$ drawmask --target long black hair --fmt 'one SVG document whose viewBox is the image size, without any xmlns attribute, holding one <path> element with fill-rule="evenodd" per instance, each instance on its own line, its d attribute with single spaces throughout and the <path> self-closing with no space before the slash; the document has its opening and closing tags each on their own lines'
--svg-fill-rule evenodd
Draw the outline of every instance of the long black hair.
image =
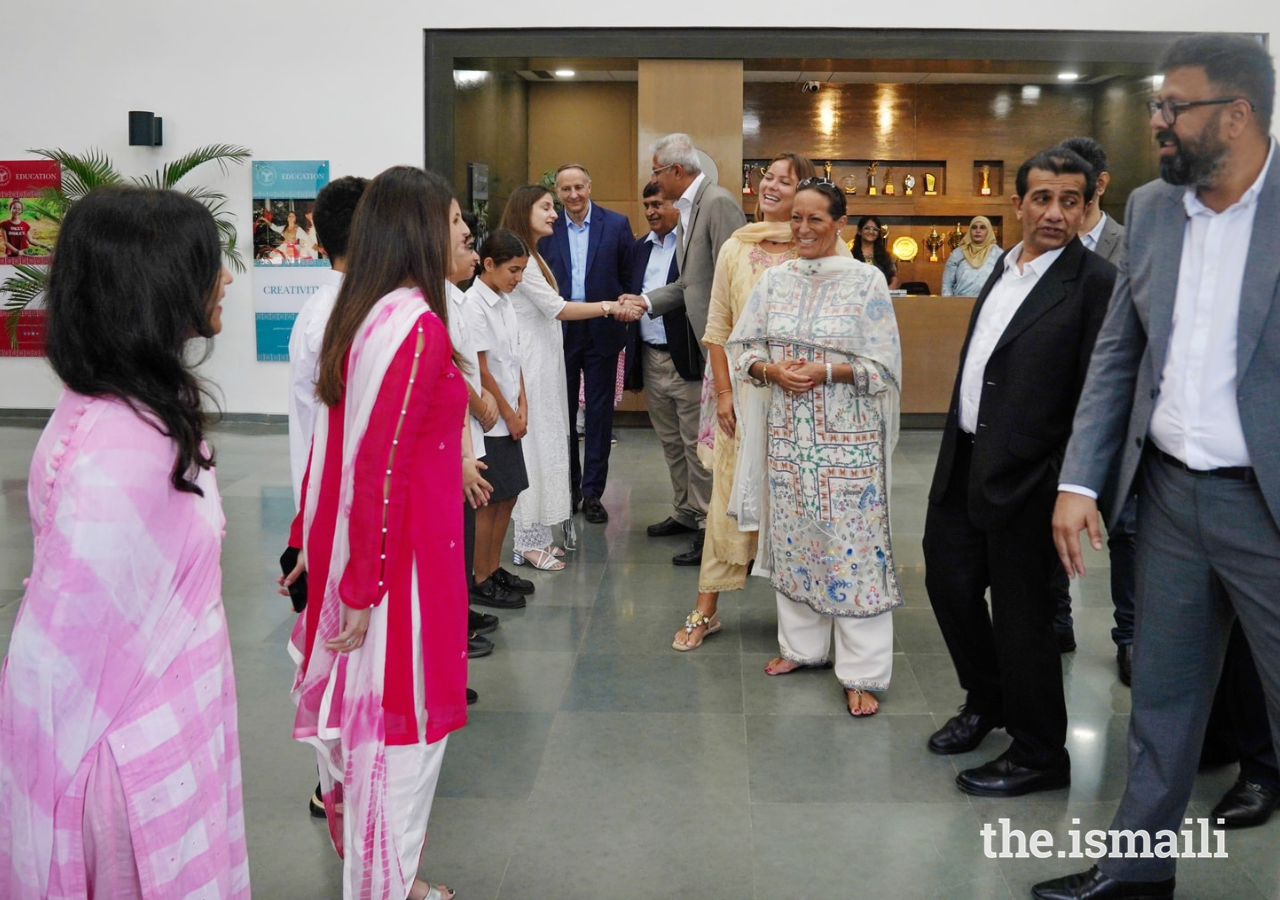
<svg viewBox="0 0 1280 900">
<path fill-rule="evenodd" d="M 853 259 L 874 264 L 883 271 L 888 281 L 892 279 L 891 272 L 895 265 L 887 247 L 887 242 L 884 236 L 884 227 L 880 219 L 873 215 L 865 215 L 860 218 L 857 225 L 857 234 L 852 251 Z M 873 260 L 866 260 L 863 256 L 861 230 L 869 222 L 874 222 L 880 233 L 873 245 Z"/>
<path fill-rule="evenodd" d="M 128 404 L 155 428 L 175 441 L 177 454 L 170 481 L 177 490 L 203 495 L 195 480 L 199 470 L 213 467 L 213 455 L 202 448 L 205 426 L 201 397 L 211 395 L 191 367 L 208 356 L 209 346 L 194 364 L 186 358 L 185 347 L 192 337 L 213 338 L 209 307 L 221 274 L 221 252 L 216 225 L 210 212 L 197 201 L 177 191 L 111 185 L 91 191 L 69 210 L 61 227 L 52 262 L 46 294 L 47 320 L 46 354 L 55 372 L 70 389 L 84 395 L 114 397 Z"/>
</svg>

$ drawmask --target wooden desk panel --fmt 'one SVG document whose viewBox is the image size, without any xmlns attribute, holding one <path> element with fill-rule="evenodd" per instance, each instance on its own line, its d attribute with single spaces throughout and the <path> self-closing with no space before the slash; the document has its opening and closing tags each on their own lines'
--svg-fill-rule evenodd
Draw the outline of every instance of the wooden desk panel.
<svg viewBox="0 0 1280 900">
<path fill-rule="evenodd" d="M 947 413 L 959 363 L 960 355 L 975 298 L 924 296 L 900 296 L 893 299 L 899 329 L 903 358 L 902 413 Z"/>
</svg>

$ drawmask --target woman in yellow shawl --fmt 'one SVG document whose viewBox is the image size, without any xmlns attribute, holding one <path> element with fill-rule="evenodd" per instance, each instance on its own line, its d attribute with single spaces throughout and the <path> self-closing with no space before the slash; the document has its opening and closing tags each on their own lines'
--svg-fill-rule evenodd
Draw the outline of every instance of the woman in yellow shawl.
<svg viewBox="0 0 1280 900">
<path fill-rule="evenodd" d="M 797 246 L 789 226 L 797 183 L 816 174 L 812 161 L 796 153 L 781 153 L 771 161 L 758 187 L 757 221 L 743 226 L 723 245 L 717 261 L 704 340 L 708 353 L 710 377 L 704 391 L 702 419 L 699 434 L 699 457 L 714 474 L 709 506 L 696 605 L 674 637 L 672 647 L 680 652 L 694 649 L 722 627 L 716 613 L 720 591 L 743 590 L 749 565 L 755 555 L 758 536 L 755 531 L 739 531 L 736 520 L 727 515 L 737 457 L 738 440 L 734 407 L 734 392 L 754 389 L 732 378 L 728 358 L 724 348 L 758 280 L 767 269 L 797 257 Z M 849 253 L 843 242 L 838 242 L 846 257 Z"/>
<path fill-rule="evenodd" d="M 997 261 L 1003 254 L 996 240 L 994 230 L 989 220 L 983 216 L 977 216 L 971 220 L 968 231 L 957 250 L 952 252 L 946 263 L 942 283 L 942 296 L 976 297 L 994 270 Z"/>
</svg>

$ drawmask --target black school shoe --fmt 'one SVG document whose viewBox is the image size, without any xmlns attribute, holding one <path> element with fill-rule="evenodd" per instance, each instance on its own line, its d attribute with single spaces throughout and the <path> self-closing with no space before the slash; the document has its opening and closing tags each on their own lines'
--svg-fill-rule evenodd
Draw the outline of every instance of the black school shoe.
<svg viewBox="0 0 1280 900">
<path fill-rule="evenodd" d="M 535 592 L 535 584 L 500 567 L 490 576 L 498 585 L 512 592 L 526 596 L 531 595 Z"/>
<path fill-rule="evenodd" d="M 478 700 L 478 693 L 474 690 L 468 687 L 466 689 L 466 702 L 468 706 L 475 704 Z"/>
<path fill-rule="evenodd" d="M 482 613 L 475 610 L 469 610 L 468 631 L 473 634 L 484 635 L 490 634 L 496 630 L 499 624 L 499 618 L 494 615 Z"/>
<path fill-rule="evenodd" d="M 488 638 L 471 632 L 468 637 L 468 659 L 472 659 L 484 657 L 490 655 L 494 649 L 494 644 Z"/>
<path fill-rule="evenodd" d="M 523 595 L 517 594 L 498 584 L 492 575 L 488 578 L 472 586 L 469 593 L 470 603 L 476 605 L 502 609 L 519 609 L 526 607 L 526 601 Z"/>
</svg>

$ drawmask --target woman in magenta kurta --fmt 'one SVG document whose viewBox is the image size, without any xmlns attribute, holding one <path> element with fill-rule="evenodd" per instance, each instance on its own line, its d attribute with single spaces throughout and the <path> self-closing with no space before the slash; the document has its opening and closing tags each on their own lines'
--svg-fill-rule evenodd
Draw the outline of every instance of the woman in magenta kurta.
<svg viewBox="0 0 1280 900">
<path fill-rule="evenodd" d="M 36 550 L 0 684 L 0 896 L 7 898 L 249 898 L 241 791 L 234 681 L 221 593 L 220 550 L 224 523 L 200 407 L 201 387 L 183 358 L 188 340 L 220 332 L 222 295 L 231 277 L 221 265 L 216 225 L 204 206 L 177 192 L 113 186 L 92 191 L 71 209 L 63 224 L 49 282 L 47 355 L 66 388 L 37 446 L 27 487 Z"/>
<path fill-rule="evenodd" d="M 468 394 L 448 337 L 444 285 L 450 262 L 448 215 L 453 197 L 440 177 L 410 167 L 394 167 L 372 180 L 352 221 L 346 276 L 325 334 L 316 393 L 329 408 L 318 418 L 298 528 L 312 591 L 323 585 L 296 626 L 291 648 L 299 667 L 294 693 L 298 706 L 294 735 L 319 751 L 322 790 L 332 837 L 344 861 L 344 897 L 449 898 L 453 892 L 415 878 L 447 734 L 465 724 L 467 598 L 463 570 L 461 437 Z"/>
</svg>

